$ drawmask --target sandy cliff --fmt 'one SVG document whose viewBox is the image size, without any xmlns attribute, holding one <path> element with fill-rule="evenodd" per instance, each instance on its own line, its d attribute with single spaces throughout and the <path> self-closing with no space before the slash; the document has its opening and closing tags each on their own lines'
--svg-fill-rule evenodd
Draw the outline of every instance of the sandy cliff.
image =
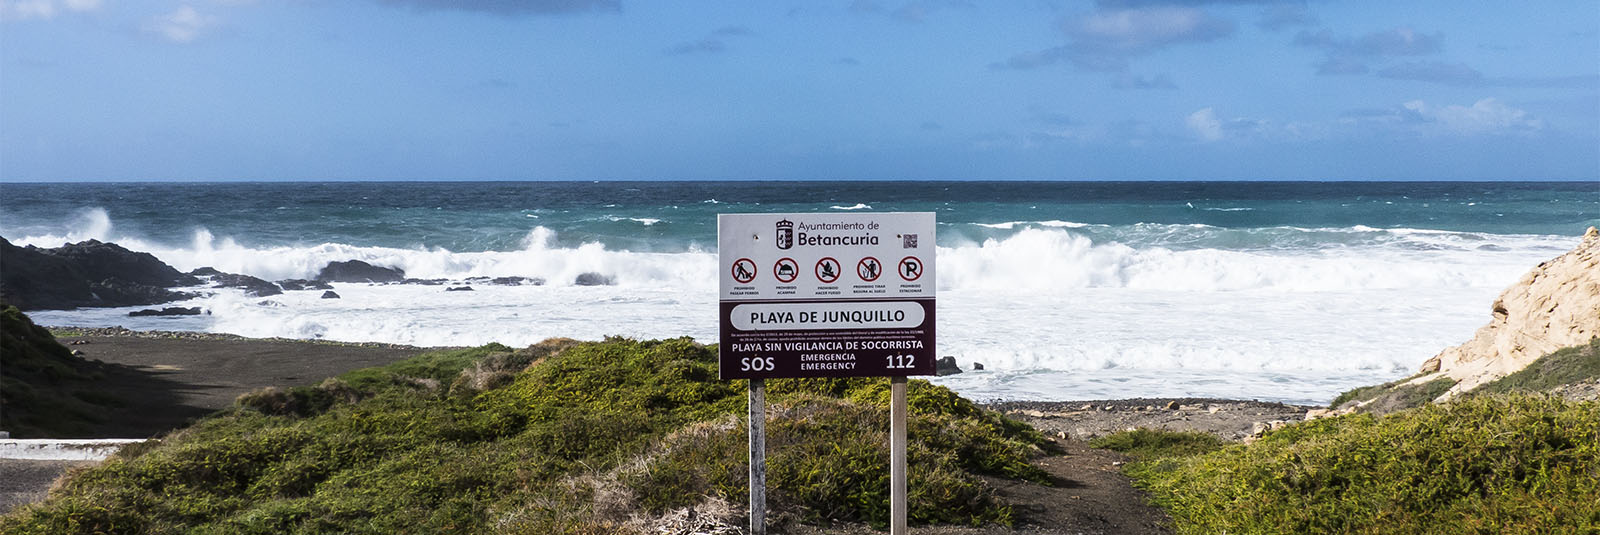
<svg viewBox="0 0 1600 535">
<path fill-rule="evenodd" d="M 1466 343 L 1445 350 L 1424 363 L 1421 371 L 1428 374 L 1413 382 L 1425 382 L 1444 376 L 1460 381 L 1440 399 L 1445 399 L 1521 369 L 1545 354 L 1560 348 L 1582 344 L 1600 334 L 1600 232 L 1591 226 L 1575 249 L 1540 265 L 1526 274 L 1497 298 L 1491 309 L 1492 319 Z"/>
</svg>

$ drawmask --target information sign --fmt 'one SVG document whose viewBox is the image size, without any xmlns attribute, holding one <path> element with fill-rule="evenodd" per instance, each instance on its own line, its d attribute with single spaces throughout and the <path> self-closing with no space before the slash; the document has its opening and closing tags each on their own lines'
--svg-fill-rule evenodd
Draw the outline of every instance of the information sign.
<svg viewBox="0 0 1600 535">
<path fill-rule="evenodd" d="M 720 290 L 720 376 L 726 380 L 797 377 L 902 376 L 935 374 L 935 214 L 930 212 L 837 214 L 831 213 L 721 214 L 718 218 Z"/>
</svg>

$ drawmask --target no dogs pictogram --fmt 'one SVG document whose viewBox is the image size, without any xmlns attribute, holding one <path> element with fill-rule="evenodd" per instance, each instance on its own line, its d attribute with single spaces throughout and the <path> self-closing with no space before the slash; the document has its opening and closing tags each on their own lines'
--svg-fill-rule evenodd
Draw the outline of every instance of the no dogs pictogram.
<svg viewBox="0 0 1600 535">
<path fill-rule="evenodd" d="M 734 279 L 741 284 L 753 281 L 756 276 L 757 271 L 756 264 L 748 258 L 740 258 L 733 263 L 731 270 Z"/>
<path fill-rule="evenodd" d="M 863 281 L 870 282 L 874 281 L 881 275 L 882 269 L 881 263 L 874 257 L 869 256 L 859 260 L 857 268 L 858 275 Z"/>
<path fill-rule="evenodd" d="M 774 274 L 778 281 L 784 283 L 791 283 L 798 277 L 798 264 L 794 259 L 785 257 L 778 260 L 774 266 Z"/>
<path fill-rule="evenodd" d="M 841 276 L 841 267 L 838 261 L 831 257 L 825 257 L 818 261 L 814 269 L 817 279 L 823 283 L 833 283 Z"/>
<path fill-rule="evenodd" d="M 922 275 L 924 266 L 920 259 L 914 256 L 907 256 L 901 260 L 898 266 L 899 275 L 906 281 L 915 281 Z"/>
</svg>

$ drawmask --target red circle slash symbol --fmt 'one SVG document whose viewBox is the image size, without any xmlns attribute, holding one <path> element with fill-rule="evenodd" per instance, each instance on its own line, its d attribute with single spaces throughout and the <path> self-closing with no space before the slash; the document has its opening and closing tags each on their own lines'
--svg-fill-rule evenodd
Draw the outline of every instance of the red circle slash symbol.
<svg viewBox="0 0 1600 535">
<path fill-rule="evenodd" d="M 785 257 L 780 259 L 775 263 L 774 268 L 775 276 L 779 282 L 786 283 L 791 283 L 798 277 L 798 264 L 794 259 Z"/>
<path fill-rule="evenodd" d="M 901 260 L 898 266 L 899 275 L 906 281 L 915 281 L 923 274 L 923 264 L 916 256 L 907 256 Z"/>
<path fill-rule="evenodd" d="M 747 258 L 740 258 L 733 263 L 731 270 L 733 276 L 736 281 L 742 284 L 752 282 L 756 276 L 757 271 L 756 264 L 751 260 Z"/>
<path fill-rule="evenodd" d="M 825 257 L 818 261 L 814 269 L 817 279 L 823 283 L 831 283 L 837 280 L 841 274 L 840 266 L 837 260 L 831 257 Z"/>
<path fill-rule="evenodd" d="M 882 267 L 880 262 L 874 257 L 869 256 L 859 260 L 857 268 L 858 275 L 864 282 L 871 282 L 876 280 L 881 275 Z"/>
</svg>

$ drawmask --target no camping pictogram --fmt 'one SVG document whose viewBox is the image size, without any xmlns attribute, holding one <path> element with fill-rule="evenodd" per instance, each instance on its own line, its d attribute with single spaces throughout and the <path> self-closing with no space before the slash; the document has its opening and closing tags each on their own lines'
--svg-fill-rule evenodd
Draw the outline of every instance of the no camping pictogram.
<svg viewBox="0 0 1600 535">
<path fill-rule="evenodd" d="M 901 278 L 909 282 L 917 280 L 923 273 L 923 265 L 920 259 L 914 256 L 907 256 L 900 261 L 898 265 L 898 271 Z"/>
<path fill-rule="evenodd" d="M 747 258 L 741 258 L 732 263 L 731 272 L 735 280 L 742 284 L 752 282 L 756 276 L 757 270 L 755 262 Z"/>
<path fill-rule="evenodd" d="M 774 265 L 774 274 L 778 281 L 784 283 L 792 283 L 798 276 L 798 264 L 794 259 L 785 257 L 778 260 Z"/>
<path fill-rule="evenodd" d="M 819 281 L 826 284 L 835 282 L 841 276 L 841 268 L 839 262 L 835 259 L 831 257 L 824 257 L 818 261 L 814 269 L 815 275 Z"/>
<path fill-rule="evenodd" d="M 871 282 L 877 280 L 881 274 L 882 270 L 881 263 L 874 257 L 869 256 L 861 259 L 858 263 L 857 272 L 859 277 L 866 282 Z"/>
</svg>

